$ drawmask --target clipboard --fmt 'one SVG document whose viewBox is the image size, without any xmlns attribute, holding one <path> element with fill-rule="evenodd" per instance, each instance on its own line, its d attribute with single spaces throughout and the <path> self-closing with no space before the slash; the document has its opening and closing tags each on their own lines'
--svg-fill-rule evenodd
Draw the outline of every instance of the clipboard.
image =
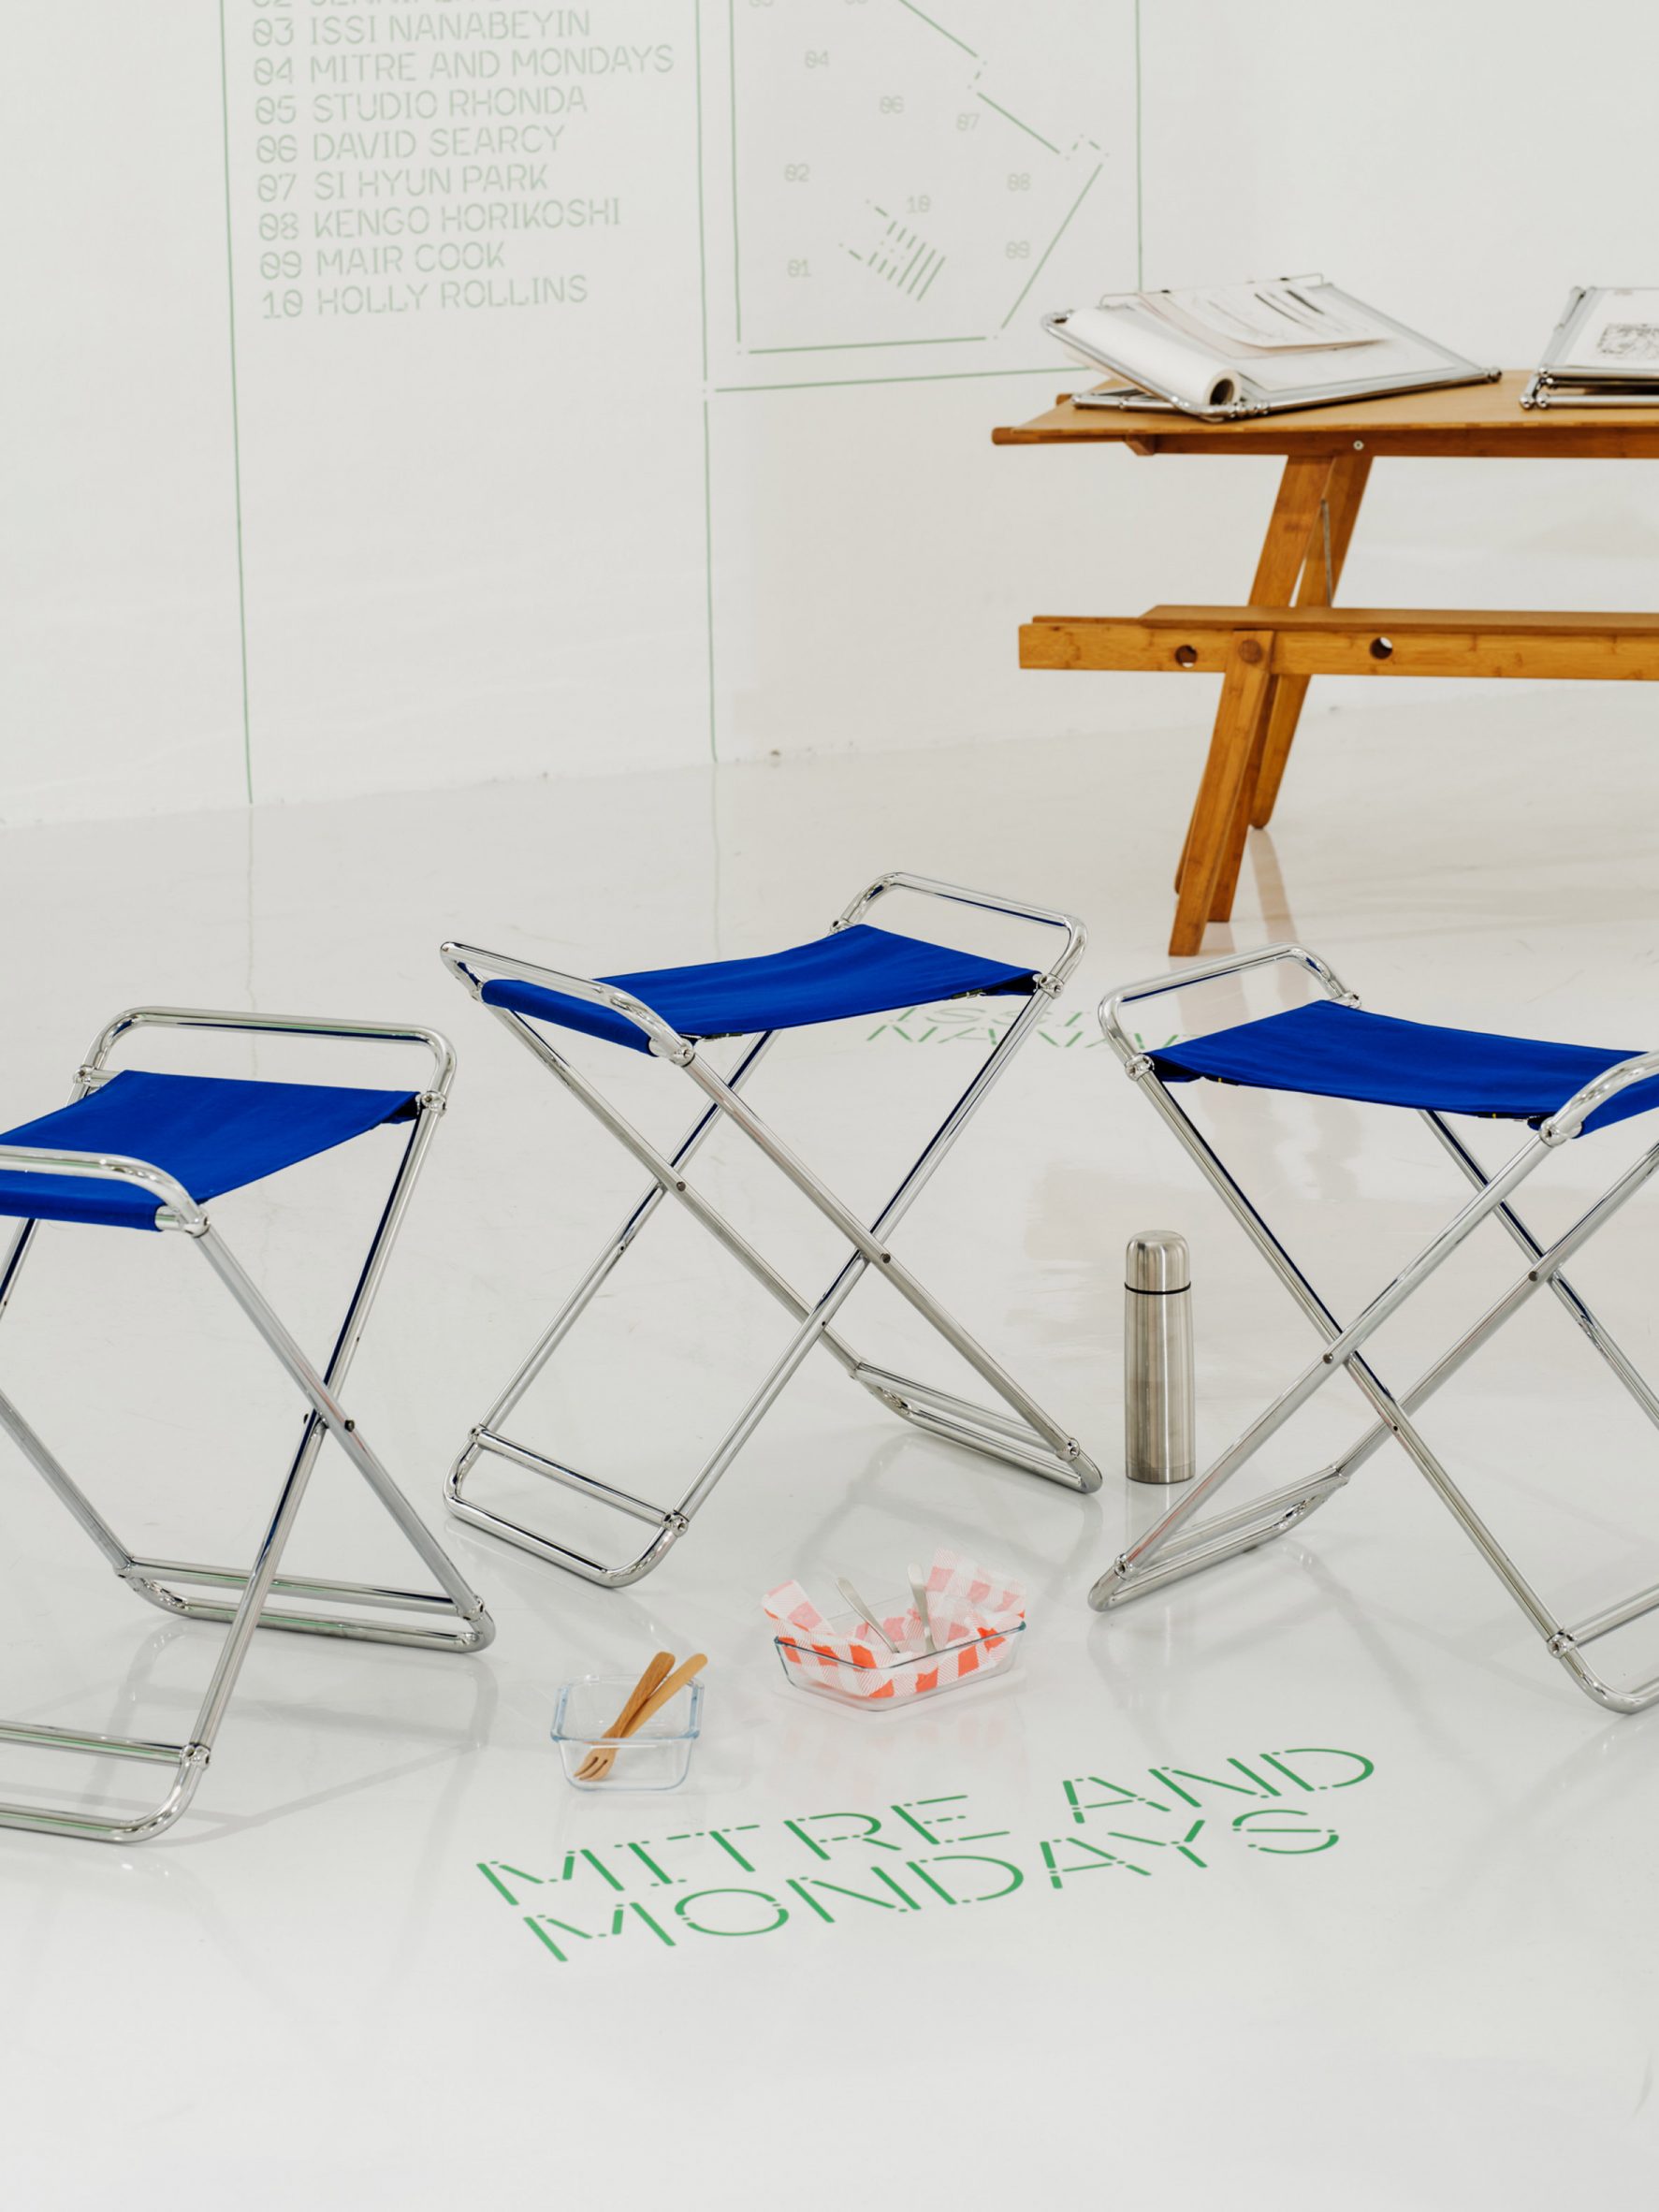
<svg viewBox="0 0 1659 2212">
<path fill-rule="evenodd" d="M 1543 361 L 1524 387 L 1520 403 L 1524 408 L 1558 407 L 1627 409 L 1659 407 L 1659 290 L 1577 285 L 1570 289 L 1564 307 L 1546 346 Z M 1590 336 L 1599 315 L 1616 315 L 1622 304 L 1626 308 L 1626 328 L 1643 335 L 1640 357 L 1601 358 Z"/>
<path fill-rule="evenodd" d="M 1500 370 L 1477 364 L 1312 274 L 1231 288 L 1207 296 L 1220 306 L 1232 297 L 1254 298 L 1270 310 L 1285 299 L 1307 311 L 1306 333 L 1264 345 L 1204 342 L 1184 304 L 1200 296 L 1169 291 L 1106 295 L 1095 309 L 1043 315 L 1043 328 L 1087 364 L 1110 371 L 1121 381 L 1116 386 L 1074 395 L 1074 405 L 1179 415 L 1217 423 L 1391 394 L 1497 380 Z M 1340 334 L 1320 343 L 1321 324 Z"/>
</svg>

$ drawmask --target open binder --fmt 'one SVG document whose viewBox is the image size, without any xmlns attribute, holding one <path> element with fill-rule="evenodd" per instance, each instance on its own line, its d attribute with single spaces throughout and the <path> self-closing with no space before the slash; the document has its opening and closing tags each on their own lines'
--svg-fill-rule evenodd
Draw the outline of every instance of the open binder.
<svg viewBox="0 0 1659 2212">
<path fill-rule="evenodd" d="M 1574 287 L 1570 292 L 1541 364 L 1521 393 L 1522 407 L 1556 406 L 1629 408 L 1659 406 L 1659 288 Z"/>
<path fill-rule="evenodd" d="M 1082 361 L 1114 372 L 1118 386 L 1075 395 L 1076 405 L 1178 413 L 1220 421 L 1407 391 L 1495 380 L 1500 371 L 1479 366 L 1361 302 L 1316 274 L 1215 287 L 1106 295 L 1096 307 L 1043 316 L 1043 327 Z"/>
</svg>

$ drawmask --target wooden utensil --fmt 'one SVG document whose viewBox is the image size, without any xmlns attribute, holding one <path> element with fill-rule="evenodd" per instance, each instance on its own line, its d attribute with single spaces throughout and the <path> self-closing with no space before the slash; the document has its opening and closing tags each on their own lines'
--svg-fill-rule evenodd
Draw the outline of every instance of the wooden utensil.
<svg viewBox="0 0 1659 2212">
<path fill-rule="evenodd" d="M 648 1662 L 606 1734 L 610 1737 L 625 1737 L 630 1731 L 633 1716 L 672 1669 L 674 1662 L 672 1652 L 659 1651 Z M 589 1770 L 599 1754 L 590 1751 L 576 1771 L 577 1779 L 592 1779 Z"/>
<path fill-rule="evenodd" d="M 606 1733 L 610 1737 L 625 1736 L 629 1731 L 634 1716 L 673 1666 L 673 1657 L 669 1652 L 658 1652 L 648 1663 Z M 590 1749 L 576 1771 L 576 1779 L 593 1779 L 600 1754 Z"/>
<path fill-rule="evenodd" d="M 663 1681 L 635 1715 L 629 1731 L 631 1735 L 662 1709 L 708 1664 L 706 1654 L 695 1653 Z"/>
<path fill-rule="evenodd" d="M 627 1725 L 619 1725 L 611 1733 L 621 1738 L 633 1737 L 644 1724 L 665 1707 L 707 1664 L 706 1654 L 697 1653 L 668 1674 L 630 1715 L 624 1716 Z M 609 1743 L 591 1752 L 577 1771 L 577 1779 L 590 1782 L 603 1780 L 614 1765 L 618 1747 Z"/>
</svg>

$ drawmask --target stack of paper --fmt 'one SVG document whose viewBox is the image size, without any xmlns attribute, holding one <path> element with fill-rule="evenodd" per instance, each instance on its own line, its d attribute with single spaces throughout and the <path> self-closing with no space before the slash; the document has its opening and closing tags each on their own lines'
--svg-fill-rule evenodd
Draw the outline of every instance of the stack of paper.
<svg viewBox="0 0 1659 2212">
<path fill-rule="evenodd" d="M 1113 388 L 1078 395 L 1078 404 L 1174 410 L 1211 419 L 1226 419 L 1429 387 L 1488 380 L 1496 375 L 1347 296 L 1317 275 L 1204 288 L 1105 295 L 1096 307 L 1043 317 L 1044 327 L 1078 358 L 1113 371 L 1123 382 Z"/>
<path fill-rule="evenodd" d="M 1659 405 L 1659 288 L 1575 287 L 1570 293 L 1541 365 L 1522 393 L 1522 406 L 1569 406 L 1639 407 Z"/>
</svg>

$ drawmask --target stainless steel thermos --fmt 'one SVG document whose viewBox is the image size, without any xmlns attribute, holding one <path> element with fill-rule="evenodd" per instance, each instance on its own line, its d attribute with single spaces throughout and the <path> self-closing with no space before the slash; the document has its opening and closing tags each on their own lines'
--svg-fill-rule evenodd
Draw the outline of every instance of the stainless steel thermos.
<svg viewBox="0 0 1659 2212">
<path fill-rule="evenodd" d="M 1186 1239 L 1174 1231 L 1154 1230 L 1132 1236 L 1127 1248 L 1124 1341 L 1125 1473 L 1131 1481 L 1168 1485 L 1186 1481 L 1195 1475 L 1195 1407 L 1189 1253 Z"/>
</svg>

